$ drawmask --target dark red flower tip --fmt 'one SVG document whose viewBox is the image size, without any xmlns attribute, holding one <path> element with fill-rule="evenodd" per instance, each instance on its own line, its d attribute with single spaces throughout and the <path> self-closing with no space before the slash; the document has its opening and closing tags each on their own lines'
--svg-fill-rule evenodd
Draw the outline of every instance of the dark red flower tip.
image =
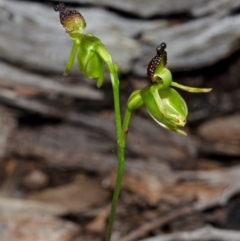
<svg viewBox="0 0 240 241">
<path fill-rule="evenodd" d="M 164 67 L 167 63 L 167 52 L 165 50 L 167 46 L 166 43 L 162 42 L 156 49 L 156 56 L 152 58 L 152 59 L 149 63 L 147 70 L 147 74 L 149 79 L 152 81 L 152 78 L 158 65 L 159 65 L 162 58 L 163 58 L 164 63 Z"/>
<path fill-rule="evenodd" d="M 64 8 L 65 10 L 65 4 L 64 3 L 60 3 L 56 5 L 55 4 L 54 9 L 57 13 L 58 10 L 59 12 L 63 11 Z"/>
<path fill-rule="evenodd" d="M 59 12 L 60 20 L 61 23 L 64 27 L 68 33 L 69 33 L 76 30 L 77 29 L 81 30 L 85 28 L 86 27 L 86 23 L 83 17 L 78 11 L 74 10 L 70 10 L 66 8 L 64 3 L 60 3 L 54 6 L 54 10 L 57 12 Z"/>
</svg>

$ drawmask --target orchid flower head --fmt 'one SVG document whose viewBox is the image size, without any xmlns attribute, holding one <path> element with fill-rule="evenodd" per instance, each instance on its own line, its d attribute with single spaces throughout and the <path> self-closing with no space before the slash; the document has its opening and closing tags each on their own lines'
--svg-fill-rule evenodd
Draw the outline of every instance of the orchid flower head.
<svg viewBox="0 0 240 241">
<path fill-rule="evenodd" d="M 149 114 L 153 119 L 157 123 L 161 126 L 169 130 L 175 131 L 179 134 L 186 135 L 186 134 L 182 129 L 178 129 L 185 126 L 188 113 L 188 109 L 186 103 L 179 93 L 174 89 L 173 90 L 172 86 L 190 92 L 199 93 L 212 91 L 210 88 L 196 88 L 182 85 L 172 81 L 172 75 L 170 71 L 166 68 L 167 60 L 167 54 L 166 49 L 167 45 L 163 41 L 156 49 L 156 56 L 152 58 L 148 65 L 147 70 L 147 74 L 151 84 L 140 90 L 135 90 L 130 96 L 127 103 L 127 108 L 132 111 L 142 106 L 145 106 Z"/>
<path fill-rule="evenodd" d="M 60 21 L 66 30 L 73 42 L 72 49 L 69 56 L 64 73 L 66 76 L 70 71 L 73 65 L 75 58 L 77 58 L 77 62 L 79 70 L 83 73 L 85 77 L 92 79 L 97 79 L 97 87 L 101 87 L 104 78 L 105 66 L 107 66 L 110 73 L 114 75 L 116 71 L 115 65 L 112 62 L 111 56 L 109 52 L 100 39 L 91 34 L 84 34 L 83 31 L 85 29 L 86 25 L 85 19 L 83 17 L 78 11 L 74 10 L 68 10 L 63 3 L 55 5 L 54 10 L 59 11 Z"/>
</svg>

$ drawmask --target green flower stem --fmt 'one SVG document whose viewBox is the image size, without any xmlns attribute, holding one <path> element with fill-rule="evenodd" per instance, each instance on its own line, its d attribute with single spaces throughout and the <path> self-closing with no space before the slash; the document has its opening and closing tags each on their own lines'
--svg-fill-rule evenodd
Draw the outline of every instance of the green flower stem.
<svg viewBox="0 0 240 241">
<path fill-rule="evenodd" d="M 123 122 L 122 131 L 120 138 L 118 141 L 118 146 L 122 148 L 125 148 L 126 144 L 126 140 L 128 132 L 128 127 L 130 122 L 132 111 L 130 111 L 127 107 L 125 114 Z"/>
<path fill-rule="evenodd" d="M 110 72 L 110 76 L 112 85 L 114 102 L 115 123 L 116 129 L 117 140 L 119 140 L 122 132 L 121 115 L 120 108 L 119 91 L 119 87 L 118 70 L 118 66 L 111 63 L 109 63 L 108 66 Z"/>
<path fill-rule="evenodd" d="M 125 149 L 118 146 L 117 150 L 118 154 L 118 162 L 117 175 L 113 196 L 111 206 L 110 216 L 109 218 L 107 230 L 106 241 L 110 241 L 112 233 L 114 222 L 116 212 L 117 204 L 121 187 L 122 180 L 124 169 L 124 163 Z M 110 63 L 108 65 L 110 73 L 111 80 L 113 92 L 114 104 L 115 122 L 117 139 L 117 143 L 120 137 L 122 132 L 121 115 L 120 110 L 119 89 L 118 68 L 118 66 Z"/>
<path fill-rule="evenodd" d="M 129 121 L 130 123 L 131 112 L 127 109 L 124 119 L 123 123 L 123 127 L 122 128 L 121 121 L 120 109 L 119 92 L 118 69 L 117 65 L 109 65 L 109 67 L 111 79 L 113 91 L 114 100 L 115 118 L 117 141 L 118 149 L 117 147 L 118 155 L 118 161 L 117 176 L 113 195 L 109 220 L 108 222 L 107 233 L 105 241 L 110 241 L 112 233 L 115 217 L 118 200 L 121 188 L 122 181 L 124 169 L 125 153 L 125 147 L 128 129 Z"/>
<path fill-rule="evenodd" d="M 110 241 L 112 233 L 114 221 L 116 212 L 117 204 L 120 192 L 122 181 L 123 174 L 124 170 L 124 162 L 125 148 L 122 148 L 118 146 L 118 163 L 117 176 L 114 191 L 111 206 L 111 210 L 109 220 L 108 222 L 107 233 L 105 241 Z"/>
</svg>

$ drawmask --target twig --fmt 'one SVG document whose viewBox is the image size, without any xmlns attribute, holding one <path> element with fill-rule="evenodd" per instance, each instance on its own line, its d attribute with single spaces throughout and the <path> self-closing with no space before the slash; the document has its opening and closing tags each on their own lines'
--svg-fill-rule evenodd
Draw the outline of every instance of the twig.
<svg viewBox="0 0 240 241">
<path fill-rule="evenodd" d="M 240 241 L 240 233 L 239 231 L 225 230 L 217 229 L 210 226 L 208 226 L 192 231 L 178 232 L 174 234 L 162 235 L 155 237 L 142 240 L 140 241 L 176 241 L 174 240 L 181 241 L 188 241 L 186 240 L 196 241 L 200 240 L 205 241 L 215 240 L 220 241 Z"/>
<path fill-rule="evenodd" d="M 127 235 L 126 236 L 119 239 L 119 241 L 130 241 L 137 240 L 145 235 L 149 232 L 153 230 L 161 227 L 167 223 L 175 219 L 185 215 L 189 214 L 194 210 L 190 207 L 186 207 L 175 210 L 171 212 L 167 215 L 154 220 L 141 226 L 137 229 L 131 232 Z"/>
</svg>

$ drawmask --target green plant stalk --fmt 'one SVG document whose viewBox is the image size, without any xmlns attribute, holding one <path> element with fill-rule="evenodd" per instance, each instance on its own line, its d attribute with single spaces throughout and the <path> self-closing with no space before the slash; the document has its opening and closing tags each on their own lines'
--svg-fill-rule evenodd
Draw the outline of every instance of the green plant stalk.
<svg viewBox="0 0 240 241">
<path fill-rule="evenodd" d="M 125 148 L 119 147 L 118 145 L 118 163 L 117 176 L 114 191 L 111 205 L 111 209 L 108 223 L 107 232 L 106 238 L 105 241 L 110 241 L 112 233 L 114 221 L 116 212 L 117 204 L 120 192 L 122 181 L 123 174 L 124 170 L 124 164 Z"/>
<path fill-rule="evenodd" d="M 114 102 L 115 123 L 116 130 L 116 134 L 117 140 L 119 140 L 122 132 L 121 115 L 120 106 L 119 91 L 119 87 L 118 70 L 118 66 L 111 63 L 109 63 L 108 66 L 110 72 L 110 76 L 112 85 Z"/>
<path fill-rule="evenodd" d="M 110 74 L 112 85 L 114 101 L 115 122 L 116 128 L 117 142 L 118 164 L 116 181 L 112 200 L 110 214 L 107 229 L 107 233 L 105 241 L 110 241 L 112 233 L 115 217 L 118 200 L 121 188 L 122 181 L 124 169 L 125 155 L 125 147 L 127 134 L 128 130 L 128 126 L 130 121 L 131 113 L 127 108 L 127 110 L 124 117 L 123 125 L 122 127 L 121 120 L 120 108 L 119 91 L 119 87 L 118 70 L 117 66 L 111 66 L 109 65 Z"/>
<path fill-rule="evenodd" d="M 115 217 L 117 205 L 118 200 L 120 192 L 124 168 L 125 149 L 124 148 L 120 148 L 118 144 L 117 150 L 118 156 L 118 161 L 117 176 L 115 185 L 114 190 L 111 206 L 110 216 L 109 217 L 107 230 L 106 241 L 110 241 L 112 233 Z M 122 133 L 121 115 L 120 110 L 119 88 L 119 83 L 117 67 L 111 64 L 108 65 L 109 68 L 112 86 L 113 91 L 114 105 L 115 121 L 116 133 L 117 143 Z"/>
<path fill-rule="evenodd" d="M 128 133 L 128 129 L 131 117 L 132 111 L 130 111 L 127 107 L 126 109 L 123 122 L 122 128 L 122 132 L 120 137 L 118 141 L 118 146 L 122 148 L 125 148 L 126 144 L 127 135 Z"/>
</svg>

